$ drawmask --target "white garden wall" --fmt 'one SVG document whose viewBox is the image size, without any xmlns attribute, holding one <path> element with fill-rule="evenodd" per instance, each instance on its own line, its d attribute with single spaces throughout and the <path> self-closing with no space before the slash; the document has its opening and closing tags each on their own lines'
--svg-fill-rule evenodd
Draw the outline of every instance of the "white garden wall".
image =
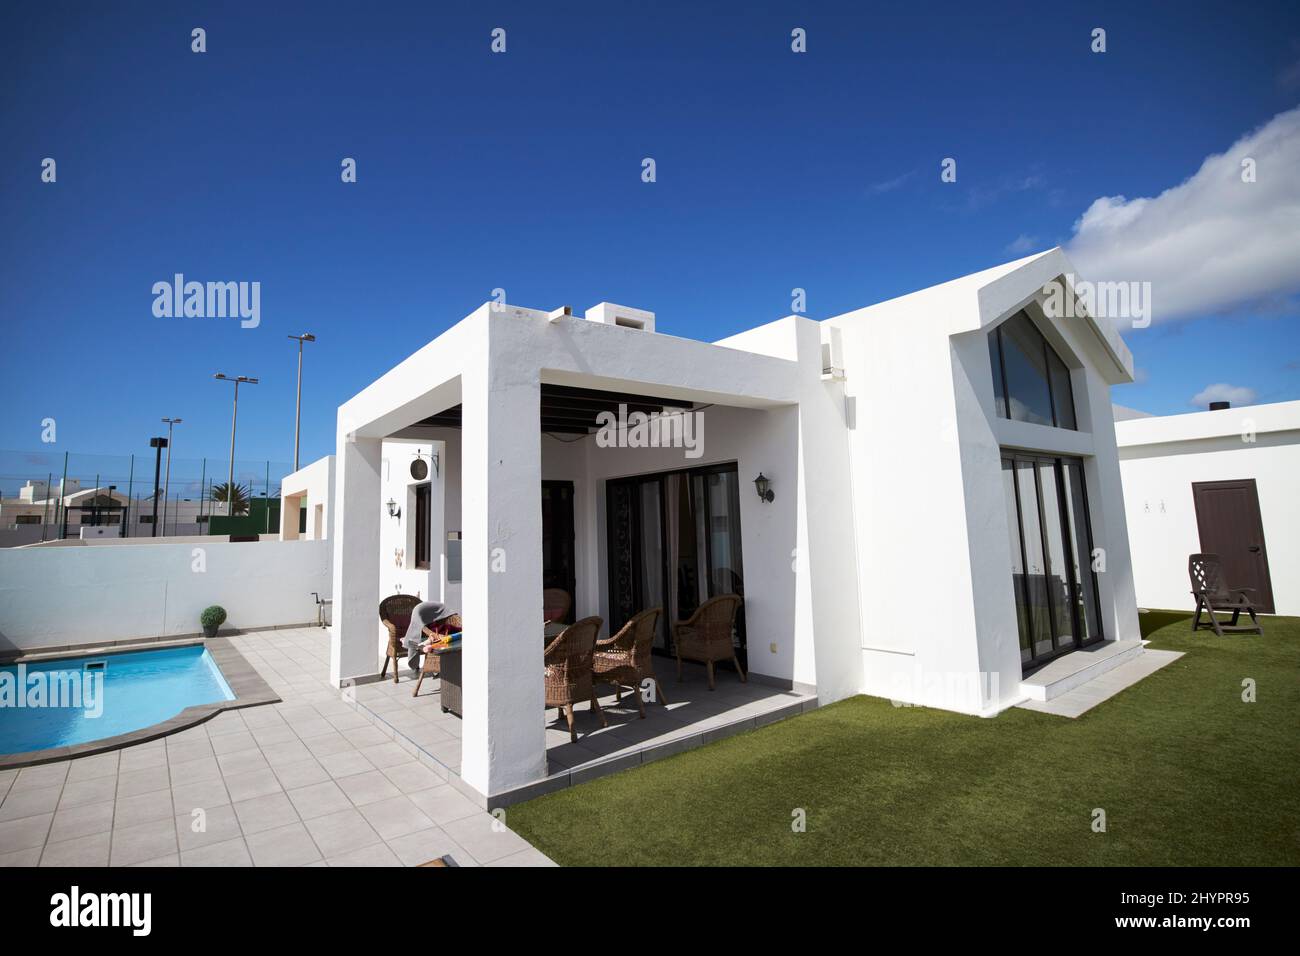
<svg viewBox="0 0 1300 956">
<path fill-rule="evenodd" d="M 256 628 L 315 622 L 317 610 L 311 593 L 330 594 L 330 541 L 267 541 L 236 543 L 209 540 L 203 543 L 22 549 L 0 551 L 0 652 L 200 632 L 199 614 L 207 605 L 220 604 L 229 612 L 225 627 Z"/>
<path fill-rule="evenodd" d="M 1115 423 L 1138 602 L 1142 607 L 1191 611 L 1194 606 L 1187 574 L 1187 556 L 1202 551 L 1191 486 L 1196 482 L 1255 479 L 1277 614 L 1300 616 L 1300 401 L 1181 415 L 1137 419 Z"/>
</svg>

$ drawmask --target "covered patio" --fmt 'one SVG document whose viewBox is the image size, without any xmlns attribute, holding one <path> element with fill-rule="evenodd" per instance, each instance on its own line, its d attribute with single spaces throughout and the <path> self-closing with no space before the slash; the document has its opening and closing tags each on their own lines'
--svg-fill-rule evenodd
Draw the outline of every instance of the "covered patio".
<svg viewBox="0 0 1300 956">
<path fill-rule="evenodd" d="M 813 641 L 815 618 L 833 613 L 802 572 L 811 558 L 798 550 L 811 520 L 831 522 L 831 515 L 809 515 L 801 503 L 806 457 L 841 453 L 828 429 L 809 419 L 826 409 L 799 401 L 802 392 L 825 393 L 813 364 L 796 356 L 821 352 L 819 329 L 804 319 L 781 320 L 780 347 L 765 354 L 654 334 L 643 313 L 605 304 L 593 311 L 636 313 L 642 325 L 486 304 L 340 407 L 335 513 L 334 620 L 331 632 L 331 681 L 354 686 L 357 703 L 441 763 L 467 795 L 493 807 L 674 752 L 815 706 L 819 672 L 852 667 L 857 653 L 851 642 Z M 586 702 L 576 705 L 576 741 L 544 700 L 543 588 L 559 586 L 573 598 L 567 622 L 599 615 L 602 639 L 634 612 L 665 605 L 664 621 L 679 620 L 700 600 L 727 590 L 744 596 L 735 637 L 748 682 L 720 664 L 716 690 L 708 691 L 703 667 L 687 663 L 683 683 L 677 683 L 669 627 L 662 625 L 654 665 L 668 703 L 650 702 L 642 721 L 626 686 L 621 705 L 608 684 L 597 688 L 609 727 L 602 727 Z M 689 496 L 694 480 L 714 474 L 711 509 L 699 509 L 699 571 L 680 607 L 666 559 L 662 579 L 618 571 L 608 525 L 610 486 L 648 475 L 659 482 L 655 507 L 665 516 L 676 484 Z M 395 592 L 443 602 L 460 612 L 465 628 L 460 656 L 463 719 L 442 712 L 440 682 L 429 679 L 413 698 L 415 678 L 402 660 L 399 682 L 377 681 L 387 641 L 376 612 L 381 600 Z M 600 414 L 627 411 L 696 415 L 697 442 L 649 446 L 595 441 Z M 572 508 L 571 549 L 557 548 L 554 517 L 544 512 L 542 489 L 560 485 Z M 749 481 L 761 472 L 772 481 L 773 499 L 759 499 Z M 848 540 L 847 576 L 855 573 Z"/>
</svg>

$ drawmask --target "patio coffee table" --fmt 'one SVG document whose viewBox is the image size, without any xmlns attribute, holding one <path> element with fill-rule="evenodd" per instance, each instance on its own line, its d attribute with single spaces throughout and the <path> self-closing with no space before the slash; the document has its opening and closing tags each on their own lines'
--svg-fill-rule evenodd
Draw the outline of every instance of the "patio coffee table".
<svg viewBox="0 0 1300 956">
<path fill-rule="evenodd" d="M 440 705 L 443 713 L 451 713 L 458 717 L 462 717 L 462 675 L 461 646 L 454 646 L 434 649 L 428 652 L 439 657 Z"/>
<path fill-rule="evenodd" d="M 440 705 L 443 712 L 462 717 L 462 671 L 461 646 L 459 644 L 445 648 L 436 648 L 427 652 L 439 656 Z M 543 631 L 546 644 L 552 640 L 569 625 L 555 622 L 544 625 Z"/>
</svg>

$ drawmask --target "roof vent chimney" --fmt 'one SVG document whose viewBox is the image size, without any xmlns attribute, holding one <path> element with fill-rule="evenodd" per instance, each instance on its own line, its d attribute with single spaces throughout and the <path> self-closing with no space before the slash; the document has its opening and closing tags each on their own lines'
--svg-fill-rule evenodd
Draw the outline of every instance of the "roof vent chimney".
<svg viewBox="0 0 1300 956">
<path fill-rule="evenodd" d="M 1208 406 L 1208 410 L 1215 411 L 1229 409 L 1231 405 L 1230 401 L 1211 401 Z"/>
<path fill-rule="evenodd" d="M 585 316 L 587 320 L 625 328 L 650 332 L 655 332 L 655 313 L 648 311 L 606 302 L 601 302 L 586 311 Z"/>
</svg>

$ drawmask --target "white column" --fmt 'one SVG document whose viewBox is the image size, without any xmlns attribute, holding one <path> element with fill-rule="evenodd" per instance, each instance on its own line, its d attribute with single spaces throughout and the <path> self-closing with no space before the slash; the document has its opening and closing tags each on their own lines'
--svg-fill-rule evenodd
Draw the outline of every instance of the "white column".
<svg viewBox="0 0 1300 956">
<path fill-rule="evenodd" d="M 540 504 L 540 385 L 536 368 L 519 369 L 519 362 L 489 368 L 485 357 L 478 368 L 464 372 L 462 406 L 463 613 L 464 617 L 462 779 L 487 797 L 543 777 L 546 772 L 543 681 L 542 538 Z"/>
<path fill-rule="evenodd" d="M 379 439 L 358 438 L 352 442 L 340 433 L 337 448 L 335 506 L 330 678 L 333 683 L 378 672 L 378 653 L 379 551 L 381 511 L 381 443 Z"/>
</svg>

